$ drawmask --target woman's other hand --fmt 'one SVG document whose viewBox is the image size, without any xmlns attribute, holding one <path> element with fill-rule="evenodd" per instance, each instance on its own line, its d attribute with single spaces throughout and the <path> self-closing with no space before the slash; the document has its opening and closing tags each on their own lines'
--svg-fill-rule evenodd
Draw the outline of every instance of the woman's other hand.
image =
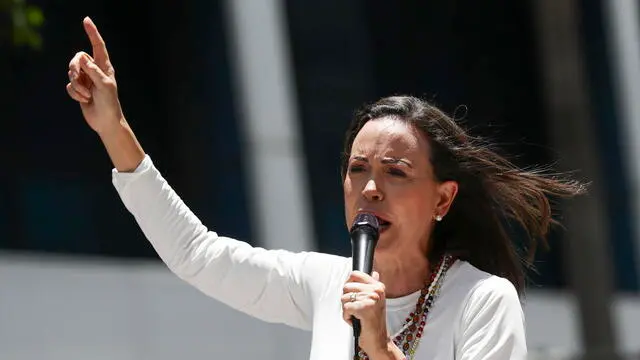
<svg viewBox="0 0 640 360">
<path fill-rule="evenodd" d="M 374 271 L 371 276 L 363 272 L 357 271 L 353 271 L 347 280 L 343 288 L 343 294 L 341 298 L 343 310 L 343 319 L 352 325 L 351 315 L 360 320 L 361 326 L 361 331 L 359 339 L 359 345 L 364 352 L 368 355 L 370 359 L 383 358 L 394 358 L 389 356 L 392 353 L 399 351 L 389 338 L 386 321 L 386 305 L 385 288 L 384 284 L 380 282 L 378 273 Z"/>
</svg>

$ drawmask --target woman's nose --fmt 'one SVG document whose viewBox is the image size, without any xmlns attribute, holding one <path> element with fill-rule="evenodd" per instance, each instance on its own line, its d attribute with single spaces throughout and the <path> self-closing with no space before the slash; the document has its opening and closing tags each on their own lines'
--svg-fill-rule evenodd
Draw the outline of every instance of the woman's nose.
<svg viewBox="0 0 640 360">
<path fill-rule="evenodd" d="M 369 201 L 379 201 L 383 200 L 383 194 L 377 183 L 376 183 L 374 179 L 370 179 L 366 184 L 362 192 L 363 196 Z"/>
</svg>

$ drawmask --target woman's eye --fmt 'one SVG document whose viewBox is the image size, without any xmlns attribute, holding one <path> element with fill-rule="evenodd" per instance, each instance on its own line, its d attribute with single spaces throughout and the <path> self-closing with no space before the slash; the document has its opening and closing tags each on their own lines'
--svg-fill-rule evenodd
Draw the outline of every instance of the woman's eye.
<svg viewBox="0 0 640 360">
<path fill-rule="evenodd" d="M 388 171 L 388 173 L 394 176 L 399 177 L 406 177 L 406 173 L 403 171 L 399 169 L 395 168 L 390 168 Z"/>
<path fill-rule="evenodd" d="M 350 167 L 349 172 L 354 173 L 362 172 L 364 171 L 364 167 L 360 165 L 354 165 Z"/>
</svg>

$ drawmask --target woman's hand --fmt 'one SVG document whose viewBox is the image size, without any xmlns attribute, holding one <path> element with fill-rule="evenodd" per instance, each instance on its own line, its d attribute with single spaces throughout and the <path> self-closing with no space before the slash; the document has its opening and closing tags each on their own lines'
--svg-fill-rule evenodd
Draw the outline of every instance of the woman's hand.
<svg viewBox="0 0 640 360">
<path fill-rule="evenodd" d="M 92 129 L 100 134 L 103 134 L 117 128 L 124 119 L 121 107 L 119 102 L 114 68 L 110 62 L 106 46 L 97 28 L 90 18 L 86 17 L 83 21 L 85 31 L 92 45 L 93 57 L 84 52 L 77 52 L 69 64 L 69 82 L 66 86 L 67 91 L 72 98 L 80 103 L 81 110 L 86 121 Z"/>
<path fill-rule="evenodd" d="M 79 102 L 84 118 L 91 128 L 98 133 L 116 169 L 121 172 L 130 172 L 137 168 L 145 156 L 145 153 L 125 119 L 119 102 L 114 68 L 110 62 L 106 46 L 95 25 L 87 16 L 83 21 L 84 28 L 92 45 L 93 57 L 84 52 L 78 52 L 69 63 L 69 83 L 65 86 L 70 97 Z"/>
<path fill-rule="evenodd" d="M 384 284 L 380 282 L 378 273 L 374 271 L 372 276 L 360 271 L 353 271 L 343 287 L 343 295 L 341 298 L 343 310 L 343 319 L 352 325 L 351 315 L 360 320 L 361 326 L 361 332 L 359 340 L 359 344 L 363 351 L 372 359 L 381 358 L 395 358 L 391 355 L 400 352 L 389 338 L 387 329 L 386 318 L 385 289 Z"/>
</svg>

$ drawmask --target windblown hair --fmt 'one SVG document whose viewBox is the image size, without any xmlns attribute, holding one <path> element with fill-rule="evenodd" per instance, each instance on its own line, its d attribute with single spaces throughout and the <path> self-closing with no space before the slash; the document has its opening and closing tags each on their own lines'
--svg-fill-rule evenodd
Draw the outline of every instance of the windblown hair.
<svg viewBox="0 0 640 360">
<path fill-rule="evenodd" d="M 551 225 L 559 223 L 553 219 L 550 200 L 571 197 L 585 192 L 585 186 L 579 182 L 551 173 L 546 169 L 521 169 L 497 153 L 487 141 L 469 135 L 454 119 L 426 101 L 412 96 L 394 96 L 384 98 L 357 111 L 347 133 L 341 168 L 342 178 L 346 176 L 348 160 L 355 137 L 365 124 L 369 121 L 385 117 L 393 117 L 411 124 L 426 136 L 430 150 L 429 156 L 437 182 L 454 181 L 458 183 L 458 192 L 446 217 L 434 227 L 429 252 L 430 260 L 434 261 L 446 251 L 484 271 L 509 279 L 520 293 L 525 289 L 526 270 L 533 267 L 533 260 L 538 244 L 548 247 L 547 236 Z M 517 246 L 507 230 L 514 222 L 524 230 L 525 237 L 523 246 Z"/>
</svg>

